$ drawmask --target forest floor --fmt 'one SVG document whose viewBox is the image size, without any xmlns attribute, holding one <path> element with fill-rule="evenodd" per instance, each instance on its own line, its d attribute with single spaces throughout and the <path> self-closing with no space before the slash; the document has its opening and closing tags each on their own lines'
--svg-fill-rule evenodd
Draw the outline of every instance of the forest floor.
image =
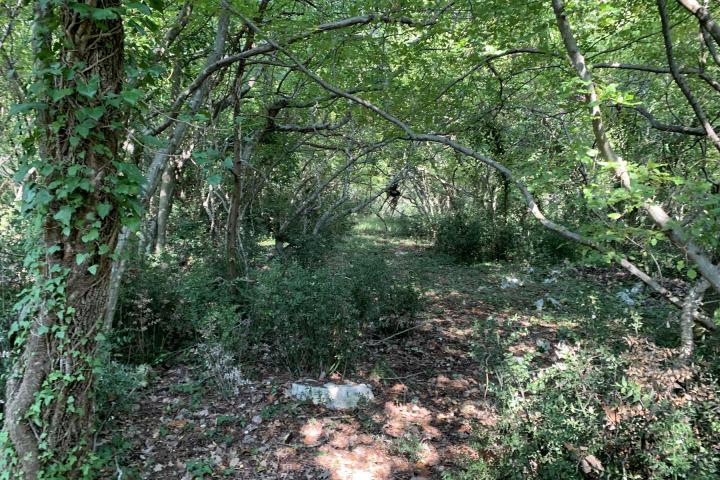
<svg viewBox="0 0 720 480">
<path fill-rule="evenodd" d="M 104 441 L 114 446 L 117 469 L 111 478 L 184 479 L 199 478 L 364 480 L 442 478 L 483 452 L 474 447 L 475 440 L 498 421 L 493 399 L 494 376 L 487 362 L 498 356 L 520 356 L 529 351 L 540 353 L 534 361 L 549 364 L 556 359 L 553 346 L 569 338 L 590 335 L 609 337 L 608 324 L 599 325 L 591 319 L 598 298 L 623 306 L 617 295 L 630 285 L 624 274 L 578 269 L 566 264 L 554 268 L 512 264 L 460 265 L 414 241 L 388 237 L 371 232 L 356 232 L 347 247 L 385 256 L 398 271 L 410 272 L 424 293 L 425 305 L 413 332 L 386 340 L 376 339 L 365 345 L 363 361 L 343 379 L 371 385 L 376 399 L 354 411 L 338 412 L 287 397 L 284 392 L 297 377 L 277 371 L 256 372 L 237 395 L 223 395 L 204 374 L 203 369 L 178 362 L 157 373 L 130 412 L 115 419 Z M 626 331 L 628 327 L 620 322 L 617 327 Z"/>
</svg>

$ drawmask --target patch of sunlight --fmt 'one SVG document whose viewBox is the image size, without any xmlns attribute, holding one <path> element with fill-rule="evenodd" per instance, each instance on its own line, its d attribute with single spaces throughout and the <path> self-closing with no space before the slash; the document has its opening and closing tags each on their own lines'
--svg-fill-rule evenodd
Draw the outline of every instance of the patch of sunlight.
<svg viewBox="0 0 720 480">
<path fill-rule="evenodd" d="M 393 473 L 399 470 L 405 470 L 409 468 L 406 462 L 401 459 L 388 456 L 375 446 L 367 446 L 363 445 L 350 451 L 326 446 L 321 449 L 322 454 L 317 457 L 316 461 L 319 466 L 328 470 L 333 480 L 388 480 L 393 478 Z"/>
<path fill-rule="evenodd" d="M 262 247 L 271 247 L 275 245 L 275 240 L 271 237 L 267 237 L 265 238 L 264 238 L 258 242 L 258 245 Z"/>
</svg>

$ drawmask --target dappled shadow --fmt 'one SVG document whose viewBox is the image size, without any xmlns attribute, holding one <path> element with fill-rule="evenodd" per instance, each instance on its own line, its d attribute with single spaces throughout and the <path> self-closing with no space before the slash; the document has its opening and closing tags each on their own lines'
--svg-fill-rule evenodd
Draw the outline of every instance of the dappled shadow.
<svg viewBox="0 0 720 480">
<path fill-rule="evenodd" d="M 439 478 L 468 459 L 492 454 L 477 450 L 474 439 L 495 427 L 498 422 L 493 395 L 497 366 L 509 358 L 532 357 L 533 368 L 544 368 L 559 361 L 576 329 L 559 290 L 526 274 L 522 288 L 502 288 L 503 276 L 516 267 L 454 265 L 412 242 L 372 238 L 363 239 L 365 247 L 375 249 L 398 269 L 413 272 L 426 293 L 424 312 L 417 318 L 420 325 L 409 334 L 387 340 L 372 339 L 352 374 L 332 381 L 350 380 L 371 385 L 375 394 L 375 401 L 357 410 L 345 412 L 332 411 L 283 396 L 283 392 L 296 378 L 267 369 L 258 373 L 261 380 L 245 383 L 236 394 L 224 396 L 202 372 L 180 367 L 164 372 L 137 408 L 118 421 L 117 431 L 128 435 L 118 457 L 135 468 L 138 478 L 161 479 L 192 478 L 191 472 L 209 468 L 208 478 L 277 479 L 390 479 Z M 558 297 L 558 306 L 547 305 L 545 311 L 536 310 L 536 300 L 550 293 Z M 651 371 L 637 370 L 638 378 L 654 378 Z M 105 445 L 113 443 L 111 433 L 102 439 Z M 657 371 L 660 380 L 670 366 Z M 651 355 L 638 346 L 638 354 Z M 654 351 L 656 360 L 665 354 Z"/>
</svg>

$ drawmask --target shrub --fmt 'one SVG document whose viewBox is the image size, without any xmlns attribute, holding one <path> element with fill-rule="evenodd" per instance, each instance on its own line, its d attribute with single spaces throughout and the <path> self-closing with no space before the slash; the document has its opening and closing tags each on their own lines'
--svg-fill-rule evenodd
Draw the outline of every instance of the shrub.
<svg viewBox="0 0 720 480">
<path fill-rule="evenodd" d="M 222 263 L 214 259 L 200 261 L 191 258 L 179 258 L 170 254 L 164 254 L 158 257 L 151 257 L 139 268 L 129 268 L 122 288 L 111 341 L 115 351 L 122 359 L 135 363 L 153 363 L 168 353 L 188 346 L 197 341 L 198 337 L 208 337 L 222 330 L 218 324 L 229 322 L 228 317 L 234 317 L 238 298 L 235 288 L 227 283 L 222 277 L 224 272 Z"/>
<path fill-rule="evenodd" d="M 442 218 L 438 223 L 435 246 L 439 251 L 451 255 L 461 262 L 490 261 L 508 260 L 519 242 L 519 226 L 509 221 L 498 221 L 466 213 L 461 212 Z"/>
<path fill-rule="evenodd" d="M 427 239 L 432 238 L 435 232 L 436 226 L 425 217 L 419 216 L 401 215 L 400 217 L 389 219 L 387 223 L 390 233 L 395 236 L 405 238 Z"/>
<path fill-rule="evenodd" d="M 647 349 L 639 355 L 625 354 L 618 356 L 601 349 L 589 351 L 561 344 L 556 349 L 557 361 L 549 367 L 538 369 L 532 362 L 532 353 L 522 358 L 508 355 L 497 370 L 499 381 L 495 389 L 499 407 L 499 422 L 489 436 L 484 431 L 480 441 L 488 459 L 477 461 L 468 467 L 493 473 L 493 478 L 542 479 L 569 478 L 616 478 L 641 479 L 685 478 L 704 479 L 717 478 L 720 461 L 716 445 L 720 427 L 712 412 L 718 408 L 718 386 L 711 381 L 698 382 L 700 391 L 696 391 L 689 370 L 671 370 L 681 377 L 677 382 L 667 372 L 671 361 L 670 357 L 655 354 L 657 347 Z M 657 369 L 662 386 L 640 380 L 654 377 L 647 369 Z"/>
<path fill-rule="evenodd" d="M 255 286 L 250 296 L 250 338 L 256 351 L 263 343 L 270 347 L 270 355 L 294 372 L 320 371 L 328 372 L 348 366 L 357 353 L 362 332 L 358 314 L 354 307 L 344 278 L 326 267 L 307 268 L 291 261 L 285 268 L 277 263 L 258 275 Z"/>
<path fill-rule="evenodd" d="M 526 245 L 530 248 L 526 248 L 525 257 L 530 258 L 539 259 L 548 263 L 557 263 L 565 259 L 572 260 L 580 259 L 582 247 L 577 243 L 567 239 L 556 233 L 535 223 L 526 230 Z M 567 225 L 572 223 L 569 221 L 562 222 Z"/>
<path fill-rule="evenodd" d="M 422 305 L 420 292 L 413 284 L 409 278 L 401 272 L 394 271 L 383 258 L 377 255 L 367 255 L 353 258 L 353 265 L 348 272 L 351 284 L 351 293 L 354 304 L 364 324 L 382 334 L 390 334 L 397 333 L 410 327 L 415 316 L 420 310 Z"/>
<path fill-rule="evenodd" d="M 309 267 L 292 260 L 283 265 L 278 261 L 258 273 L 251 289 L 247 291 L 248 321 L 235 318 L 237 335 L 244 344 L 233 343 L 231 336 L 223 342 L 227 349 L 244 357 L 249 354 L 255 360 L 264 353 L 293 372 L 330 371 L 351 367 L 359 352 L 363 339 L 370 329 L 385 334 L 398 332 L 407 328 L 421 307 L 420 293 L 408 279 L 393 272 L 385 260 L 376 255 L 351 256 L 351 266 L 333 265 Z M 248 336 L 237 330 L 247 330 Z"/>
<path fill-rule="evenodd" d="M 96 371 L 96 388 L 95 392 L 98 409 L 102 416 L 101 420 L 105 420 L 112 415 L 129 411 L 132 403 L 139 398 L 139 390 L 147 386 L 150 371 L 148 365 L 139 365 L 135 366 L 127 365 L 114 361 L 103 362 Z"/>
</svg>

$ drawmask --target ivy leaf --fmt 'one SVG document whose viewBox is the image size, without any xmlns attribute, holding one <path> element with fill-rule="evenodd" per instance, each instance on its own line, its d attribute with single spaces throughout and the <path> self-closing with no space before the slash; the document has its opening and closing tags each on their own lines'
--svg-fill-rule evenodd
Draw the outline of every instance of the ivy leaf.
<svg viewBox="0 0 720 480">
<path fill-rule="evenodd" d="M 73 93 L 73 89 L 69 88 L 63 88 L 61 89 L 54 89 L 50 90 L 50 96 L 53 102 L 56 102 L 68 95 L 72 94 Z"/>
<path fill-rule="evenodd" d="M 98 229 L 93 229 L 81 237 L 82 241 L 86 243 L 96 240 L 99 238 L 99 233 Z"/>
<path fill-rule="evenodd" d="M 123 100 L 131 105 L 136 105 L 138 101 L 142 98 L 143 94 L 141 90 L 137 89 L 130 89 L 128 90 L 124 90 L 119 94 Z"/>
<path fill-rule="evenodd" d="M 118 18 L 117 13 L 111 8 L 94 8 L 91 13 L 92 17 L 96 20 L 112 20 Z"/>
<path fill-rule="evenodd" d="M 89 267 L 88 266 L 88 270 L 91 274 L 92 275 L 96 275 L 98 267 L 98 265 L 93 265 Z"/>
<path fill-rule="evenodd" d="M 218 174 L 213 174 L 215 175 L 211 175 L 208 179 L 208 183 L 211 185 L 219 185 L 222 180 L 222 175 Z"/>
<path fill-rule="evenodd" d="M 76 263 L 77 265 L 81 265 L 90 255 L 89 253 L 78 253 L 76 256 Z"/>
<path fill-rule="evenodd" d="M 102 106 L 98 106 L 87 110 L 87 113 L 89 117 L 96 121 L 99 121 L 102 116 L 105 112 L 105 108 Z"/>
<path fill-rule="evenodd" d="M 90 120 L 85 120 L 80 124 L 75 127 L 75 131 L 83 138 L 87 138 L 89 136 L 91 128 L 94 126 L 94 122 Z"/>
<path fill-rule="evenodd" d="M 96 209 L 97 209 L 98 215 L 99 215 L 101 219 L 105 219 L 108 215 L 111 210 L 112 210 L 112 206 L 110 203 L 104 202 L 99 204 L 98 205 Z"/>
<path fill-rule="evenodd" d="M 692 281 L 693 280 L 697 278 L 697 274 L 696 270 L 692 269 L 689 269 L 687 273 L 688 279 L 689 277 Z"/>
<path fill-rule="evenodd" d="M 33 102 L 29 103 L 13 104 L 10 109 L 10 115 L 14 115 L 22 113 L 35 109 L 40 109 L 44 107 L 44 103 Z"/>
<path fill-rule="evenodd" d="M 58 221 L 65 226 L 69 226 L 74 210 L 71 206 L 62 206 L 60 210 L 53 215 L 53 219 Z"/>
<path fill-rule="evenodd" d="M 99 80 L 97 76 L 94 76 L 89 82 L 85 84 L 83 83 L 79 83 L 75 86 L 78 93 L 86 97 L 91 98 L 95 96 L 98 90 L 99 86 Z"/>
</svg>

